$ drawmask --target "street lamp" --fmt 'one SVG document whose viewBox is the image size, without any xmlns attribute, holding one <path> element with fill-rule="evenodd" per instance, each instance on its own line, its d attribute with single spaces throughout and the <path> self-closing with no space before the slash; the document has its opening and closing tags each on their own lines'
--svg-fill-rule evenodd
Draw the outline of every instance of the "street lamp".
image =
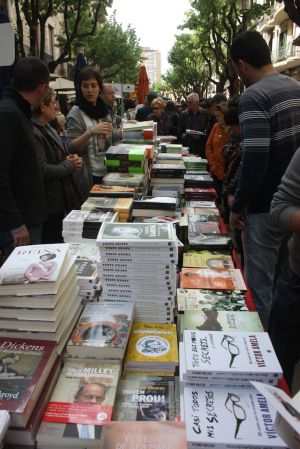
<svg viewBox="0 0 300 449">
<path fill-rule="evenodd" d="M 242 31 L 245 31 L 247 28 L 247 21 L 246 21 L 248 13 L 251 11 L 253 3 L 253 0 L 239 0 L 240 10 L 240 12 L 242 16 Z"/>
</svg>

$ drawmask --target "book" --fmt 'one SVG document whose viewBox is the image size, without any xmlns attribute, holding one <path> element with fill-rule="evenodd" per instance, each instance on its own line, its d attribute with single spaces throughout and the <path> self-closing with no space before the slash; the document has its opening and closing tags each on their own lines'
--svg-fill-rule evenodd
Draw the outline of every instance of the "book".
<svg viewBox="0 0 300 449">
<path fill-rule="evenodd" d="M 146 157 L 148 145 L 142 145 L 122 144 L 114 146 L 109 147 L 105 154 L 105 158 L 109 160 L 115 160 L 134 161 L 143 162 Z M 150 148 L 151 151 L 151 145 Z"/>
<path fill-rule="evenodd" d="M 183 268 L 180 274 L 180 287 L 184 289 L 190 289 L 197 288 L 201 289 L 220 290 L 247 290 L 241 271 L 238 269 L 218 270 L 214 269 L 198 268 Z"/>
<path fill-rule="evenodd" d="M 68 244 L 47 244 L 43 245 L 33 245 L 16 247 L 4 263 L 0 269 L 0 297 L 11 294 L 16 295 L 29 295 L 37 293 L 42 294 L 56 294 L 60 285 L 63 275 L 63 265 L 67 263 L 68 255 Z"/>
<path fill-rule="evenodd" d="M 219 311 L 204 309 L 200 311 L 185 311 L 184 314 L 180 314 L 178 318 L 179 322 L 177 324 L 179 331 L 180 339 L 182 339 L 184 330 L 203 330 L 226 331 L 234 331 L 257 332 L 265 332 L 257 312 L 235 311 Z"/>
<path fill-rule="evenodd" d="M 102 247 L 104 245 L 113 247 L 122 244 L 122 247 L 137 245 L 141 246 L 146 245 L 158 245 L 161 247 L 169 246 L 173 245 L 176 240 L 174 226 L 170 223 L 123 223 L 122 225 L 114 223 L 104 223 L 100 230 L 97 239 L 97 244 Z"/>
<path fill-rule="evenodd" d="M 10 416 L 7 410 L 0 410 L 0 443 L 4 442 L 3 441 L 5 436 L 6 436 L 8 428 L 10 424 Z M 2 444 L 1 443 L 1 448 L 2 446 Z"/>
<path fill-rule="evenodd" d="M 122 186 L 114 185 L 109 186 L 107 185 L 103 185 L 95 184 L 92 188 L 90 192 L 90 197 L 109 197 L 113 198 L 126 197 L 134 197 L 135 191 L 135 189 L 131 187 Z"/>
<path fill-rule="evenodd" d="M 215 251 L 208 251 L 202 250 L 204 251 L 191 252 L 187 252 L 183 254 L 183 267 L 186 268 L 190 267 L 193 268 L 201 268 L 226 269 L 234 269 L 234 266 L 232 258 L 230 254 L 226 254 Z"/>
<path fill-rule="evenodd" d="M 36 404 L 31 415 L 29 420 L 25 428 L 17 427 L 10 427 L 6 434 L 5 439 L 5 443 L 10 445 L 27 446 L 35 446 L 36 442 L 36 435 L 44 413 L 47 403 L 49 400 L 54 388 L 62 368 L 62 358 L 58 357 L 55 362 L 47 379 Z"/>
<path fill-rule="evenodd" d="M 149 128 L 153 128 L 154 126 L 154 122 L 151 120 L 147 120 L 149 121 L 142 121 L 134 123 L 130 122 L 124 122 L 122 126 L 122 129 L 124 133 L 134 131 L 140 130 L 144 130 Z"/>
<path fill-rule="evenodd" d="M 11 425 L 25 428 L 53 365 L 57 357 L 56 347 L 55 342 L 34 340 L 10 338 L 0 338 L 0 408 L 8 410 L 11 416 Z"/>
<path fill-rule="evenodd" d="M 231 311 L 246 311 L 248 310 L 245 297 L 245 292 L 238 290 L 224 290 L 220 291 L 214 290 L 209 290 L 185 289 L 179 288 L 177 291 L 177 305 L 179 313 L 188 310 L 195 311 L 199 311 L 205 308 L 211 310 L 220 311 L 224 310 Z"/>
<path fill-rule="evenodd" d="M 187 432 L 188 447 L 195 448 L 238 448 L 262 448 L 267 449 L 286 448 L 285 444 L 277 434 L 273 424 L 275 413 L 273 408 L 263 395 L 253 388 L 202 388 L 185 386 L 184 391 L 184 410 Z"/>
<path fill-rule="evenodd" d="M 120 173 L 108 173 L 103 179 L 103 184 L 106 186 L 115 186 L 117 185 L 130 187 L 134 187 L 138 188 L 146 185 L 147 183 L 147 175 L 145 174 Z"/>
<path fill-rule="evenodd" d="M 188 228 L 189 238 L 190 240 L 192 236 L 193 237 L 197 237 L 200 234 L 220 234 L 220 230 L 218 225 L 217 222 L 191 222 L 190 220 Z"/>
<path fill-rule="evenodd" d="M 120 372 L 120 365 L 88 361 L 73 361 L 67 360 L 64 366 L 44 415 L 37 436 L 38 447 L 62 447 L 66 446 L 71 447 L 99 447 L 99 441 L 102 437 L 102 427 L 110 421 Z"/>
<path fill-rule="evenodd" d="M 218 222 L 219 220 L 219 216 L 217 215 L 190 215 L 189 213 L 188 218 L 188 222 L 191 223 L 197 223 L 214 222 Z M 193 208 L 186 208 L 189 209 L 195 209 Z"/>
<path fill-rule="evenodd" d="M 240 332 L 218 331 L 184 330 L 183 340 L 185 352 L 186 372 L 185 376 L 194 375 L 203 376 L 207 375 L 221 379 L 230 379 L 234 378 L 239 380 L 261 380 L 264 378 L 270 378 L 276 384 L 282 375 L 282 370 L 276 355 L 269 336 L 266 332 Z"/>
<path fill-rule="evenodd" d="M 164 324 L 144 322 L 145 323 L 133 323 L 132 329 L 129 340 L 124 363 L 125 369 L 135 369 L 140 370 L 146 368 L 146 370 L 163 371 L 174 371 L 176 366 L 178 365 L 178 354 L 177 343 L 176 326 L 173 324 Z"/>
<path fill-rule="evenodd" d="M 115 212 L 124 213 L 129 215 L 132 208 L 133 202 L 133 198 L 125 198 L 119 197 L 121 198 L 109 197 L 90 197 L 81 205 L 81 210 L 91 210 L 95 209 L 104 210 L 110 210 Z"/>
<path fill-rule="evenodd" d="M 109 423 L 105 428 L 105 436 L 103 448 L 107 449 L 163 449 L 188 449 L 186 437 L 185 424 L 184 422 L 169 421 L 161 422 L 145 422 L 115 421 Z"/>
<path fill-rule="evenodd" d="M 230 235 L 214 234 L 209 234 L 201 233 L 203 234 L 193 233 L 189 231 L 188 234 L 188 241 L 190 248 L 197 249 L 209 249 L 216 250 L 214 249 L 223 250 L 221 249 L 227 250 L 231 247 L 231 243 L 232 243 Z M 199 223 L 189 223 L 194 225 Z M 205 223 L 200 223 L 203 224 Z"/>
<path fill-rule="evenodd" d="M 300 405 L 297 399 L 297 395 L 292 398 L 284 391 L 279 388 L 259 382 L 252 381 L 251 383 L 257 390 L 277 412 L 274 421 L 276 431 L 278 434 L 290 449 L 299 449 L 300 445 Z"/>
<path fill-rule="evenodd" d="M 132 380 L 121 380 L 118 385 L 116 399 L 116 403 L 113 414 L 113 421 L 157 421 L 176 420 L 175 395 L 175 384 L 173 380 L 150 380 L 143 377 L 137 377 Z"/>
<path fill-rule="evenodd" d="M 77 324 L 74 329 L 67 345 L 66 352 L 68 357 L 81 357 L 83 353 L 87 359 L 90 357 L 100 359 L 123 359 L 133 319 L 134 307 L 133 303 L 122 304 L 118 303 L 112 304 L 95 303 L 86 305 Z"/>
</svg>

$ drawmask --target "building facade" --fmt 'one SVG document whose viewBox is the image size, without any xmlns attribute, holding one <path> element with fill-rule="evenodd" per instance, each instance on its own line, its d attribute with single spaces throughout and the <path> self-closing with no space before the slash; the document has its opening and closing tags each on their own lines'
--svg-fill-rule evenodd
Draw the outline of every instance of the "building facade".
<svg viewBox="0 0 300 449">
<path fill-rule="evenodd" d="M 150 85 L 153 85 L 154 82 L 162 80 L 161 79 L 161 52 L 157 50 L 152 49 L 149 47 L 143 47 L 142 50 L 142 54 L 143 64 L 145 65 Z"/>
</svg>

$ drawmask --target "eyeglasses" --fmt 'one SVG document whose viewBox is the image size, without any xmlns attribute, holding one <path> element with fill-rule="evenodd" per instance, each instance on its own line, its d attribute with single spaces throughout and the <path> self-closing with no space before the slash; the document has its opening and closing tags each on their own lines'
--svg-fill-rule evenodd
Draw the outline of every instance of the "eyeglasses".
<svg viewBox="0 0 300 449">
<path fill-rule="evenodd" d="M 234 337 L 233 337 L 229 335 L 224 335 L 222 340 L 221 342 L 221 346 L 227 350 L 228 350 L 231 356 L 231 358 L 229 366 L 231 368 L 233 364 L 234 360 L 240 353 L 240 351 L 238 347 L 234 342 L 235 341 Z"/>
<path fill-rule="evenodd" d="M 234 414 L 236 421 L 236 426 L 234 436 L 237 440 L 237 436 L 241 426 L 242 422 L 246 420 L 246 413 L 244 408 L 239 404 L 241 398 L 237 395 L 229 392 L 225 402 L 225 406 L 227 410 Z"/>
</svg>

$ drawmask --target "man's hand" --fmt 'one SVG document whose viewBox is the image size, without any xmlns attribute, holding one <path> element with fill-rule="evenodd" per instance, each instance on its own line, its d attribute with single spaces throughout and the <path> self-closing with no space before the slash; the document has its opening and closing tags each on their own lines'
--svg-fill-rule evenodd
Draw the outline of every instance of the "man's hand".
<svg viewBox="0 0 300 449">
<path fill-rule="evenodd" d="M 232 212 L 230 214 L 230 223 L 233 228 L 237 230 L 242 230 L 245 228 L 245 224 L 243 220 L 242 213 L 238 213 Z"/>
<path fill-rule="evenodd" d="M 30 239 L 28 231 L 26 227 L 25 226 L 16 232 L 14 232 L 12 233 L 13 241 L 13 245 L 14 247 L 18 246 L 22 246 L 29 245 L 30 243 Z"/>
<path fill-rule="evenodd" d="M 69 155 L 68 157 L 67 155 L 67 160 L 68 160 L 72 163 L 74 168 L 76 171 L 80 171 L 81 170 L 83 165 L 83 161 L 82 158 L 77 155 Z"/>
</svg>

